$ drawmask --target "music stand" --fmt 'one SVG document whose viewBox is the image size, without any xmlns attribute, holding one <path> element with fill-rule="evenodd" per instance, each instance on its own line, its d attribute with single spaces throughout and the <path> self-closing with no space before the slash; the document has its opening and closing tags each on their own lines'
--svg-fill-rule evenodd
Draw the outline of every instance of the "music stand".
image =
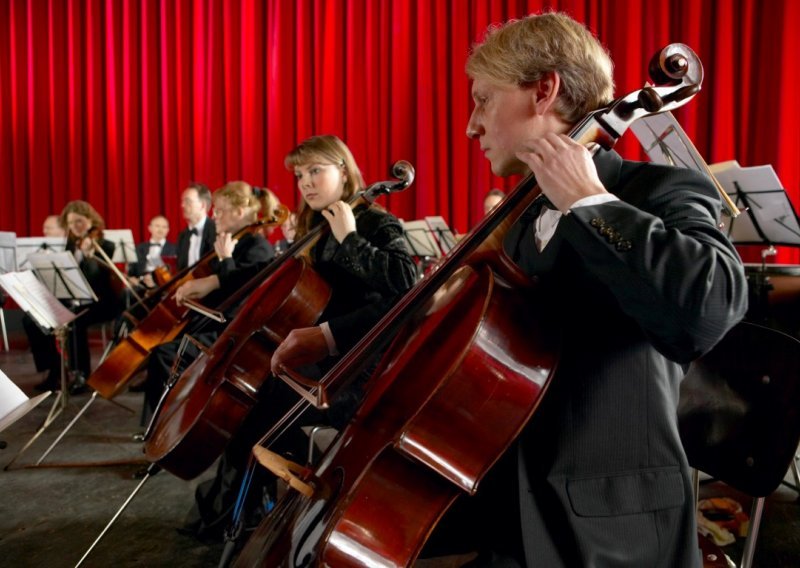
<svg viewBox="0 0 800 568">
<path fill-rule="evenodd" d="M 34 435 L 5 467 L 6 471 L 16 460 L 44 431 L 60 414 L 66 408 L 68 397 L 66 363 L 66 335 L 68 327 L 80 314 L 75 314 L 64 306 L 43 283 L 39 281 L 31 270 L 22 272 L 14 272 L 0 275 L 0 285 L 31 318 L 38 325 L 46 332 L 54 334 L 59 342 L 61 355 L 61 388 L 46 419 Z"/>
<path fill-rule="evenodd" d="M 439 216 L 430 216 L 424 218 L 431 231 L 443 254 L 447 254 L 456 244 L 456 239 L 443 217 Z"/>
<path fill-rule="evenodd" d="M 420 259 L 421 266 L 420 275 L 424 274 L 428 268 L 436 263 L 437 259 L 441 258 L 441 251 L 436 242 L 426 221 L 424 220 L 415 220 L 402 223 L 404 229 L 406 242 L 412 254 L 416 257 Z"/>
<path fill-rule="evenodd" d="M 731 220 L 727 235 L 734 244 L 745 245 L 766 245 L 771 248 L 775 245 L 800 246 L 800 223 L 786 192 L 771 165 L 742 167 L 734 160 L 711 165 L 710 170 L 737 205 L 741 205 L 747 214 Z"/>
<path fill-rule="evenodd" d="M 748 315 L 751 320 L 766 323 L 769 318 L 769 305 L 768 294 L 773 287 L 767 275 L 766 258 L 776 254 L 775 245 L 800 246 L 800 224 L 796 213 L 772 166 L 768 165 L 742 168 L 735 160 L 711 165 L 710 169 L 735 202 L 746 213 L 730 221 L 727 236 L 736 245 L 761 245 L 767 247 L 761 251 L 762 260 L 760 270 L 754 274 L 751 280 L 751 304 Z"/>
<path fill-rule="evenodd" d="M 133 235 L 130 229 L 107 229 L 103 231 L 103 239 L 112 242 L 115 246 L 114 253 L 111 260 L 115 263 L 124 263 L 126 267 L 129 264 L 137 261 L 137 257 Z"/>
<path fill-rule="evenodd" d="M 97 298 L 82 272 L 74 255 L 69 251 L 54 253 L 37 253 L 29 254 L 27 260 L 41 281 L 57 299 L 69 300 L 76 303 L 85 302 L 96 302 Z"/>
<path fill-rule="evenodd" d="M 16 271 L 16 233 L 12 232 L 0 232 L 0 274 Z M 0 327 L 2 331 L 3 343 L 6 352 L 9 352 L 9 347 L 4 314 L 4 300 L 0 300 Z"/>
<path fill-rule="evenodd" d="M 29 412 L 51 394 L 51 390 L 30 399 L 20 390 L 2 370 L 0 370 L 0 433 L 10 426 Z M 0 441 L 0 449 L 4 449 L 6 445 L 5 441 Z"/>
<path fill-rule="evenodd" d="M 23 270 L 31 268 L 30 264 L 26 261 L 29 254 L 43 252 L 63 252 L 66 247 L 66 239 L 63 237 L 17 237 L 16 242 L 16 254 L 17 264 L 14 270 Z"/>
</svg>

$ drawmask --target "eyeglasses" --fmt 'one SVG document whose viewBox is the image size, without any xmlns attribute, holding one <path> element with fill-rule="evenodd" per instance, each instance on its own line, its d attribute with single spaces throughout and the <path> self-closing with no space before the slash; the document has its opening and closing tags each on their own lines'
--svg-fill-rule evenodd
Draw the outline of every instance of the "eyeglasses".
<svg viewBox="0 0 800 568">
<path fill-rule="evenodd" d="M 232 211 L 232 208 L 216 208 L 216 206 L 213 210 L 213 215 L 214 217 L 218 217 L 225 213 Z"/>
</svg>

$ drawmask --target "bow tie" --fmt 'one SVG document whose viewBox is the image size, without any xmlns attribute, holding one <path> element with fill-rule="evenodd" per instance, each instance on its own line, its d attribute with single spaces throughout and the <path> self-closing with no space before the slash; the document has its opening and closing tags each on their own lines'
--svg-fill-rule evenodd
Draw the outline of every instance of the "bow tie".
<svg viewBox="0 0 800 568">
<path fill-rule="evenodd" d="M 198 235 L 198 233 L 197 228 L 193 227 L 194 228 L 189 229 L 189 234 L 192 235 Z"/>
<path fill-rule="evenodd" d="M 544 208 L 554 210 L 558 210 L 547 197 L 542 194 L 537 197 L 521 217 L 522 222 L 530 222 L 538 218 Z"/>
<path fill-rule="evenodd" d="M 158 247 L 160 248 L 162 245 L 159 243 L 149 242 L 148 244 L 149 248 Z"/>
</svg>

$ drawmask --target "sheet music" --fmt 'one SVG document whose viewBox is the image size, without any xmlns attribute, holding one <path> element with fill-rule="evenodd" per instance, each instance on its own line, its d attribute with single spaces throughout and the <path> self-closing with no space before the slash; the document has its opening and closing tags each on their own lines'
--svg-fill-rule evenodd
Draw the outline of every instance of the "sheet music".
<svg viewBox="0 0 800 568">
<path fill-rule="evenodd" d="M 443 253 L 447 253 L 455 246 L 456 242 L 455 237 L 443 217 L 439 216 L 433 216 L 429 217 L 426 217 L 425 220 Z"/>
<path fill-rule="evenodd" d="M 67 251 L 58 253 L 36 253 L 28 255 L 28 261 L 36 272 L 39 278 L 57 299 L 72 299 L 98 301 L 96 296 L 86 280 L 73 254 Z"/>
<path fill-rule="evenodd" d="M 0 232 L 0 273 L 8 272 L 12 272 L 16 270 L 16 233 L 12 232 Z"/>
<path fill-rule="evenodd" d="M 114 253 L 112 257 L 112 262 L 117 263 L 132 263 L 137 261 L 137 257 L 133 235 L 131 229 L 107 229 L 103 231 L 103 238 L 108 241 L 113 243 L 115 247 Z"/>
<path fill-rule="evenodd" d="M 0 275 L 0 284 L 19 306 L 24 311 L 30 315 L 41 327 L 48 329 L 62 327 L 75 319 L 76 315 L 65 307 L 37 278 L 31 270 L 21 272 L 14 272 Z"/>
<path fill-rule="evenodd" d="M 413 255 L 420 257 L 428 257 L 441 258 L 441 252 L 432 235 L 429 226 L 425 220 L 415 220 L 415 221 L 402 222 L 405 232 L 406 239 Z"/>
<path fill-rule="evenodd" d="M 66 245 L 66 239 L 63 237 L 18 237 L 16 240 L 16 254 L 17 264 L 14 270 L 23 270 L 32 268 L 30 264 L 27 260 L 29 254 L 41 252 L 61 252 L 65 251 Z"/>
</svg>

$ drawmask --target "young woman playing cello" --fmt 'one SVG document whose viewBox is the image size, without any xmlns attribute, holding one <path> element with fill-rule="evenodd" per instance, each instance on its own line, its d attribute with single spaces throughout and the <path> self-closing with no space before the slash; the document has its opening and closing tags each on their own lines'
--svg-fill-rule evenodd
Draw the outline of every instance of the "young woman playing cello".
<svg viewBox="0 0 800 568">
<path fill-rule="evenodd" d="M 247 233 L 237 241 L 233 235 L 256 221 L 260 211 L 267 215 L 279 205 L 276 197 L 267 190 L 259 189 L 257 195 L 247 182 L 230 182 L 214 192 L 213 199 L 216 233 L 215 250 L 217 258 L 212 260 L 214 273 L 209 276 L 187 281 L 176 290 L 176 298 L 180 304 L 184 299 L 195 300 L 204 299 L 205 305 L 214 306 L 237 290 L 254 276 L 275 256 L 272 246 L 260 233 Z M 150 411 L 154 410 L 162 393 L 180 344 L 180 338 L 160 346 L 153 351 L 148 363 L 148 374 L 145 384 L 145 397 Z M 194 313 L 185 331 L 205 344 L 213 343 L 223 326 Z"/>
<path fill-rule="evenodd" d="M 307 139 L 290 152 L 285 159 L 286 167 L 294 171 L 303 200 L 297 212 L 297 239 L 321 223 L 327 223 L 331 230 L 309 251 L 313 268 L 331 287 L 332 295 L 326 309 L 315 326 L 293 330 L 279 346 L 272 357 L 273 373 L 282 365 L 294 369 L 302 368 L 306 375 L 319 375 L 327 369 L 371 328 L 398 298 L 415 283 L 416 267 L 406 247 L 402 226 L 392 214 L 374 207 L 351 209 L 347 202 L 365 187 L 361 173 L 348 147 L 337 136 L 325 135 Z M 186 529 L 201 538 L 219 538 L 231 519 L 231 513 L 252 446 L 297 400 L 297 395 L 281 381 L 272 381 L 260 394 L 260 400 L 229 445 L 220 463 L 216 478 L 200 485 L 196 493 L 196 504 L 187 521 Z M 301 419 L 302 424 L 327 423 L 339 428 L 347 421 L 361 395 L 361 384 L 356 384 L 333 402 L 325 414 L 309 410 Z M 301 452 L 308 442 L 298 428 L 279 440 L 280 446 L 272 449 L 287 454 Z M 252 507 L 261 499 L 257 492 L 251 489 Z M 255 485 L 266 482 L 267 473 L 259 468 L 263 479 L 254 481 Z"/>
</svg>

